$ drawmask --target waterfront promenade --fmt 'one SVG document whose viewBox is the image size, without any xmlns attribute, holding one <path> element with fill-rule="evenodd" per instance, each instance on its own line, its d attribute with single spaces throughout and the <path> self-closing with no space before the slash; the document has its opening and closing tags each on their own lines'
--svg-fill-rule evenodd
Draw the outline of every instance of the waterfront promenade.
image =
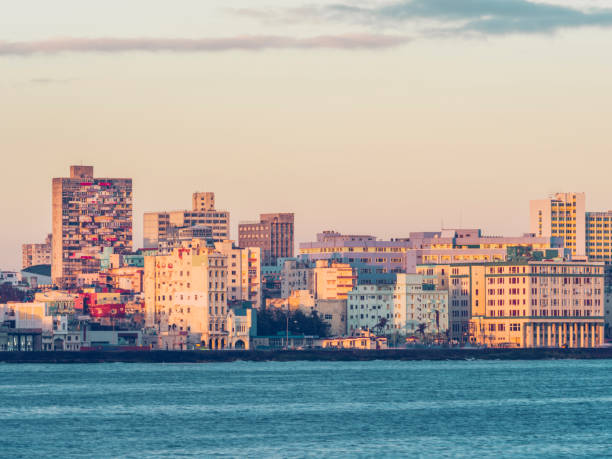
<svg viewBox="0 0 612 459">
<path fill-rule="evenodd" d="M 533 360 L 560 359 L 612 359 L 612 346 L 601 348 L 565 349 L 552 348 L 522 349 L 451 349 L 429 348 L 374 350 L 265 350 L 243 351 L 113 351 L 61 352 L 0 352 L 0 362 L 21 363 L 87 363 L 110 362 L 193 363 L 247 361 L 355 361 L 380 360 L 403 360 L 407 361 L 432 360 Z"/>
</svg>

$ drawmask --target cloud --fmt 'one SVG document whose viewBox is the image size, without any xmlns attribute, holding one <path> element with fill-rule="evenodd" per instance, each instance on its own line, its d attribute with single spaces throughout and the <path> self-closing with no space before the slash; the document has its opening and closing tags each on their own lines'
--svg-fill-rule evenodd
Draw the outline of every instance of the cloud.
<svg viewBox="0 0 612 459">
<path fill-rule="evenodd" d="M 33 78 L 28 81 L 33 84 L 43 85 L 52 84 L 64 84 L 69 83 L 75 81 L 75 79 L 73 78 L 66 78 L 62 79 L 52 78 Z"/>
<path fill-rule="evenodd" d="M 307 6 L 272 12 L 270 10 L 257 12 L 241 10 L 240 14 L 255 17 L 265 12 L 278 21 L 295 22 L 300 18 L 304 21 L 340 21 L 364 24 L 379 28 L 386 25 L 402 25 L 426 21 L 437 24 L 425 32 L 434 34 L 445 33 L 456 35 L 476 34 L 483 35 L 496 35 L 518 33 L 550 33 L 561 29 L 591 26 L 598 27 L 612 27 L 612 8 L 577 9 L 572 7 L 548 3 L 537 3 L 527 0 L 400 0 L 378 6 L 366 7 L 340 3 L 326 6 Z"/>
<path fill-rule="evenodd" d="M 298 38 L 283 36 L 241 36 L 221 38 L 206 38 L 196 39 L 174 38 L 62 38 L 37 41 L 18 42 L 0 41 L 0 56 L 24 56 L 38 54 L 56 54 L 66 52 L 88 52 L 111 53 L 135 51 L 162 52 L 216 52 L 232 50 L 241 50 L 252 51 L 270 49 L 369 49 L 387 48 L 402 45 L 409 41 L 408 37 L 376 34 L 349 34 L 345 35 L 324 35 L 305 38 Z"/>
<path fill-rule="evenodd" d="M 485 34 L 536 33 L 549 33 L 564 28 L 572 28 L 588 26 L 596 26 L 607 27 L 612 26 L 612 9 L 600 9 L 588 11 L 584 11 L 560 5 L 537 3 L 525 0 L 413 0 L 400 2 L 386 6 L 374 11 L 375 15 L 390 19 L 404 20 L 414 18 L 439 20 L 445 22 L 462 22 L 455 26 L 451 25 L 450 29 L 460 33 L 473 32 Z"/>
</svg>

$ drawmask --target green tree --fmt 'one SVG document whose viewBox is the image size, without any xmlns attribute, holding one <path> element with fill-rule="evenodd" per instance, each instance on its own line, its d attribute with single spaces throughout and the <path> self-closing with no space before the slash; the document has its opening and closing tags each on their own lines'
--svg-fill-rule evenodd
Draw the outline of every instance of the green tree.
<svg viewBox="0 0 612 459">
<path fill-rule="evenodd" d="M 329 335 L 329 324 L 320 318 L 316 311 L 310 314 L 306 314 L 299 310 L 289 313 L 285 310 L 268 308 L 258 311 L 257 318 L 257 328 L 259 336 L 271 336 L 286 332 L 288 323 L 289 333 L 296 334 L 312 335 L 321 337 L 325 337 Z"/>
<path fill-rule="evenodd" d="M 14 287 L 9 283 L 0 284 L 0 303 L 5 303 L 11 301 L 23 302 L 26 298 L 26 294 L 25 292 Z"/>
</svg>

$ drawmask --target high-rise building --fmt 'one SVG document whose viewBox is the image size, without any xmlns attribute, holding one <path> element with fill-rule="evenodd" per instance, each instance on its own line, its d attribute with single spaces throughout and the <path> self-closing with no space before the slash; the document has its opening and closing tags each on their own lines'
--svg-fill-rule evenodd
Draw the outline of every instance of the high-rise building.
<svg viewBox="0 0 612 459">
<path fill-rule="evenodd" d="M 573 255 L 582 256 L 587 256 L 590 261 L 597 261 L 612 262 L 612 211 L 600 212 L 587 212 L 585 204 L 585 193 L 557 193 L 550 199 L 531 201 L 530 206 L 530 221 L 531 231 L 540 236 L 564 237 L 566 248 L 571 249 Z"/>
<path fill-rule="evenodd" d="M 54 283 L 63 287 L 73 287 L 77 285 L 79 275 L 92 275 L 99 271 L 100 263 L 98 257 L 103 247 L 112 247 L 115 253 L 132 252 L 132 180 L 128 178 L 93 178 L 93 166 L 70 166 L 70 178 L 53 178 L 52 187 L 52 278 Z"/>
<path fill-rule="evenodd" d="M 22 244 L 22 269 L 25 269 L 31 266 L 44 265 L 51 265 L 52 240 L 52 236 L 50 233 L 46 238 L 44 243 L 40 243 Z"/>
<path fill-rule="evenodd" d="M 211 192 L 195 192 L 192 197 L 192 209 L 166 212 L 148 212 L 144 214 L 143 243 L 144 248 L 158 248 L 159 243 L 170 237 L 180 228 L 202 225 L 211 227 L 213 242 L 220 242 L 230 238 L 230 215 L 228 211 L 215 209 L 215 195 Z"/>
<path fill-rule="evenodd" d="M 294 213 L 274 213 L 272 214 L 260 214 L 260 222 L 244 222 L 239 225 L 239 245 L 243 247 L 259 247 L 262 252 L 263 265 L 272 265 L 276 264 L 278 258 L 292 257 L 294 252 Z"/>
<path fill-rule="evenodd" d="M 586 256 L 586 232 L 585 193 L 556 193 L 551 198 L 540 200 L 531 200 L 530 205 L 530 231 L 540 237 L 564 237 L 564 247 L 570 250 L 573 255 Z"/>
</svg>

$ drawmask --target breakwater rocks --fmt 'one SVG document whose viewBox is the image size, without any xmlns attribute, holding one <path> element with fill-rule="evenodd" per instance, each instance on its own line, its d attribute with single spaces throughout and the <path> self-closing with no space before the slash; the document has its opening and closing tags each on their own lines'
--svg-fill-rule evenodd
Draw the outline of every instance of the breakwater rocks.
<svg viewBox="0 0 612 459">
<path fill-rule="evenodd" d="M 13 363 L 90 363 L 113 362 L 154 363 L 202 363 L 242 361 L 357 361 L 380 360 L 531 360 L 554 359 L 612 359 L 612 346 L 603 348 L 567 349 L 550 349 L 546 348 L 530 349 L 448 349 L 430 348 L 371 350 L 283 350 L 223 351 L 124 351 L 118 350 L 106 351 L 102 350 L 82 352 L 0 352 L 0 362 Z"/>
</svg>

